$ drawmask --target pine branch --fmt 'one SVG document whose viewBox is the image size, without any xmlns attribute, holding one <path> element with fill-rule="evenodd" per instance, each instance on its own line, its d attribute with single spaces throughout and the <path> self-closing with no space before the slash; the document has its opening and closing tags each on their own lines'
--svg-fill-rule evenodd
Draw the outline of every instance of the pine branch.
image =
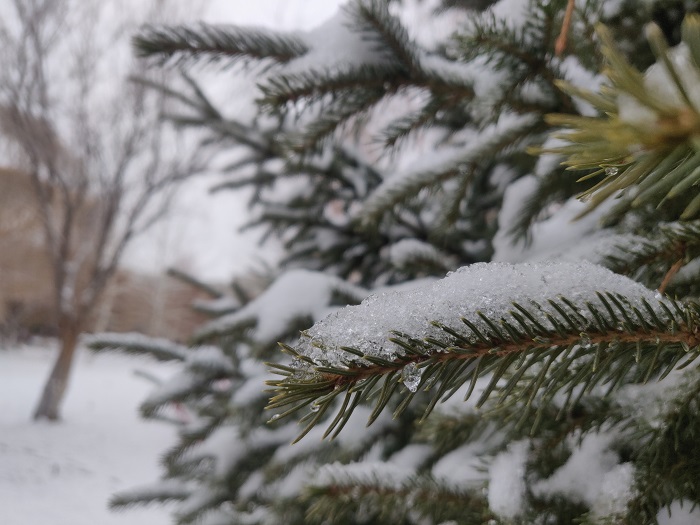
<svg viewBox="0 0 700 525">
<path fill-rule="evenodd" d="M 299 132 L 286 134 L 284 138 L 284 146 L 297 153 L 309 154 L 320 150 L 324 142 L 346 124 L 353 121 L 358 125 L 362 116 L 372 110 L 382 99 L 385 95 L 384 89 L 354 89 L 345 94 L 340 92 L 337 98 L 323 108 L 322 114 Z"/>
<path fill-rule="evenodd" d="M 700 449 L 698 442 L 700 427 L 698 416 L 700 409 L 700 381 L 693 380 L 678 389 L 678 396 L 674 396 L 662 417 L 661 424 L 644 429 L 640 445 L 637 449 L 635 461 L 640 471 L 637 477 L 637 493 L 630 503 L 630 517 L 640 523 L 653 522 L 661 509 L 669 506 L 675 501 L 695 501 L 700 491 L 700 482 L 695 474 L 700 468 Z"/>
<path fill-rule="evenodd" d="M 217 508 L 225 502 L 229 501 L 230 496 L 225 487 L 221 487 L 216 490 L 211 486 L 206 490 L 201 490 L 192 494 L 179 505 L 176 517 L 178 525 L 186 525 L 199 522 L 202 515 L 209 511 Z"/>
<path fill-rule="evenodd" d="M 162 411 L 170 407 L 174 403 L 183 403 L 201 398 L 211 393 L 213 380 L 226 378 L 225 374 L 214 371 L 208 374 L 184 372 L 174 377 L 160 385 L 143 401 L 139 408 L 142 416 L 146 419 L 155 418 Z"/>
<path fill-rule="evenodd" d="M 417 46 L 411 41 L 408 33 L 398 19 L 389 13 L 387 1 L 379 0 L 364 0 L 351 4 L 348 8 L 349 12 L 353 17 L 357 28 L 365 34 L 363 35 L 376 41 L 378 50 L 386 53 L 388 49 L 394 59 L 407 66 L 409 71 L 414 72 L 419 71 L 420 65 Z"/>
<path fill-rule="evenodd" d="M 632 66 L 615 47 L 610 32 L 603 27 L 597 29 L 603 44 L 602 50 L 609 66 L 606 72 L 612 86 L 601 89 L 601 93 L 591 93 L 560 83 L 556 84 L 564 91 L 584 99 L 607 115 L 599 118 L 559 115 L 548 115 L 548 123 L 572 130 L 554 136 L 568 141 L 569 145 L 539 151 L 566 155 L 568 159 L 563 163 L 573 170 L 595 170 L 580 181 L 602 176 L 594 186 L 581 194 L 581 198 L 590 202 L 586 214 L 608 198 L 628 190 L 632 195 L 618 204 L 616 213 L 650 206 L 670 208 L 682 220 L 694 219 L 700 211 L 700 196 L 697 189 L 700 182 L 700 157 L 696 145 L 700 132 L 700 111 L 689 97 L 687 90 L 700 73 L 700 67 L 670 51 L 658 27 L 652 25 L 647 33 L 659 69 L 653 70 L 651 80 Z M 700 46 L 700 15 L 689 15 L 684 22 L 687 48 Z M 653 80 L 660 81 L 659 71 L 665 71 L 670 78 L 675 97 L 664 96 L 654 88 Z M 678 68 L 684 69 L 681 77 Z"/>
<path fill-rule="evenodd" d="M 433 126 L 440 122 L 436 115 L 441 111 L 446 111 L 453 110 L 454 102 L 445 100 L 440 97 L 433 97 L 419 110 L 394 121 L 381 132 L 379 139 L 387 148 L 392 148 L 398 145 L 409 136 L 418 130 Z"/>
<path fill-rule="evenodd" d="M 501 88 L 495 107 L 511 107 L 512 101 L 529 81 L 537 80 L 542 83 L 541 88 L 550 92 L 560 112 L 578 114 L 570 95 L 557 88 L 557 80 L 562 77 L 550 55 L 556 38 L 557 22 L 563 11 L 561 2 L 531 2 L 529 14 L 522 27 L 513 27 L 501 20 L 497 20 L 491 16 L 475 17 L 469 32 L 457 38 L 465 58 L 471 60 L 486 56 L 496 69 L 509 71 L 509 77 Z"/>
<path fill-rule="evenodd" d="M 252 59 L 257 60 L 269 59 L 279 63 L 285 63 L 306 53 L 308 49 L 303 41 L 290 35 L 281 35 L 271 32 L 247 28 L 227 27 L 200 24 L 194 27 L 180 26 L 157 27 L 153 26 L 147 27 L 133 39 L 133 45 L 141 57 L 155 57 L 164 63 L 174 59 L 178 61 L 186 60 L 209 61 Z"/>
<path fill-rule="evenodd" d="M 443 275 L 451 269 L 449 256 L 432 245 L 415 239 L 404 239 L 390 246 L 390 255 L 393 266 L 403 271 L 410 271 L 412 267 L 416 273 L 421 273 L 431 275 Z"/>
<path fill-rule="evenodd" d="M 274 111 L 288 104 L 306 100 L 317 100 L 328 94 L 340 96 L 344 93 L 350 93 L 355 89 L 362 89 L 372 93 L 376 90 L 385 90 L 387 83 L 394 89 L 409 82 L 401 67 L 394 64 L 364 64 L 358 67 L 346 68 L 342 70 L 324 71 L 313 70 L 290 74 L 280 74 L 269 78 L 260 88 L 263 95 L 258 102 L 264 110 Z"/>
<path fill-rule="evenodd" d="M 174 343 L 169 340 L 161 338 L 153 338 L 137 333 L 101 333 L 87 336 L 84 340 L 87 347 L 95 352 L 102 351 L 118 351 L 130 355 L 144 355 L 152 357 L 159 361 L 186 361 L 190 351 L 187 347 Z"/>
<path fill-rule="evenodd" d="M 414 475 L 408 476 L 400 472 L 393 472 L 392 465 L 382 464 L 371 465 L 360 472 L 351 465 L 347 466 L 335 464 L 324 467 L 319 474 L 321 481 L 309 486 L 306 491 L 306 498 L 313 502 L 306 514 L 311 523 L 343 523 L 352 521 L 361 509 L 372 510 L 368 521 L 375 523 L 415 523 L 418 516 L 429 517 L 437 523 L 452 520 L 467 523 L 485 523 L 495 517 L 489 510 L 485 498 L 476 490 L 470 490 L 440 482 L 427 475 L 419 476 Z M 439 506 L 434 505 L 436 501 L 440 502 Z"/>
<path fill-rule="evenodd" d="M 170 480 L 169 482 L 155 484 L 151 486 L 142 487 L 120 492 L 110 498 L 109 505 L 110 508 L 119 510 L 126 509 L 139 505 L 148 505 L 152 503 L 162 503 L 176 501 L 183 501 L 190 495 L 191 489 L 185 484 L 179 481 L 174 481 Z"/>
<path fill-rule="evenodd" d="M 429 170 L 420 170 L 414 173 L 398 174 L 384 182 L 366 199 L 358 215 L 358 219 L 366 226 L 376 224 L 382 216 L 393 209 L 397 204 L 402 203 L 413 197 L 422 189 L 445 181 L 460 175 L 464 175 L 463 168 L 484 158 L 491 159 L 497 155 L 502 154 L 541 126 L 540 120 L 530 117 L 522 117 L 516 122 L 501 126 L 495 125 L 488 130 L 483 131 L 481 141 L 473 143 L 452 158 L 445 161 Z"/>
<path fill-rule="evenodd" d="M 219 290 L 209 285 L 187 272 L 173 267 L 167 269 L 167 275 L 183 282 L 197 289 L 202 291 L 212 298 L 217 299 L 222 297 L 223 293 Z"/>
<path fill-rule="evenodd" d="M 419 427 L 418 434 L 419 440 L 430 443 L 434 448 L 435 457 L 441 457 L 467 443 L 474 441 L 486 432 L 486 428 L 491 422 L 487 414 L 473 412 L 469 413 L 458 413 L 446 414 L 433 412 L 430 418 Z"/>
<path fill-rule="evenodd" d="M 580 193 L 585 186 L 566 175 L 562 168 L 558 168 L 538 176 L 537 185 L 534 191 L 521 203 L 521 207 L 508 233 L 514 241 L 522 239 L 528 244 L 531 240 L 530 234 L 532 226 L 541 218 L 543 211 L 547 209 L 550 204 L 564 201 Z"/>
<path fill-rule="evenodd" d="M 644 235 L 621 235 L 611 240 L 610 245 L 602 254 L 602 260 L 605 265 L 617 273 L 633 276 L 651 287 L 658 288 L 665 284 L 664 289 L 670 284 L 670 280 L 680 267 L 696 257 L 700 256 L 700 221 L 682 221 L 684 222 L 661 223 L 653 233 Z M 669 270 L 677 265 L 676 272 L 670 275 Z"/>
<path fill-rule="evenodd" d="M 465 382 L 472 385 L 465 398 L 469 397 L 477 379 L 488 373 L 492 379 L 478 401 L 481 406 L 495 391 L 498 383 L 509 369 L 515 371 L 499 394 L 500 402 L 505 402 L 514 388 L 525 380 L 526 406 L 530 405 L 536 397 L 548 399 L 561 390 L 567 392 L 567 400 L 561 411 L 568 409 L 579 396 L 600 384 L 609 384 L 610 391 L 621 382 L 644 382 L 653 377 L 663 377 L 675 369 L 687 366 L 700 355 L 700 338 L 697 334 L 700 305 L 658 302 L 655 306 L 643 299 L 641 311 L 626 297 L 606 293 L 598 295 L 600 307 L 588 301 L 577 304 L 565 298 L 549 301 L 550 313 L 545 314 L 551 326 L 547 328 L 532 312 L 543 312 L 544 305 L 534 304 L 528 308 L 515 303 L 507 318 L 493 319 L 477 311 L 478 316 L 487 328 L 483 329 L 465 318 L 466 331 L 457 331 L 439 323 L 435 325 L 444 332 L 444 339 L 428 338 L 421 341 L 400 333 L 390 340 L 404 352 L 394 358 L 376 356 L 348 347 L 340 348 L 345 355 L 339 364 L 320 364 L 287 345 L 282 346 L 303 368 L 271 363 L 270 366 L 284 379 L 268 381 L 274 394 L 267 408 L 285 408 L 284 417 L 313 402 L 318 409 L 300 420 L 307 423 L 298 440 L 319 422 L 324 414 L 342 399 L 342 403 L 324 436 L 338 434 L 356 406 L 363 400 L 375 399 L 370 424 L 386 407 L 403 382 L 409 390 L 393 413 L 398 417 L 420 390 L 433 391 L 432 399 L 423 416 L 427 417 L 438 401 L 450 398 Z M 586 309 L 594 319 L 593 323 L 579 312 Z"/>
</svg>

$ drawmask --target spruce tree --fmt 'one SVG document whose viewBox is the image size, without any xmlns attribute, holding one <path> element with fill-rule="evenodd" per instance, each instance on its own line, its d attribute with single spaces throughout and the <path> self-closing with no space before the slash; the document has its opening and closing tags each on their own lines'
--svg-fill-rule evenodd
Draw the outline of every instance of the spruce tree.
<svg viewBox="0 0 700 525">
<path fill-rule="evenodd" d="M 233 300 L 200 305 L 216 317 L 194 336 L 191 348 L 139 337 L 97 335 L 92 348 L 114 348 L 182 363 L 180 375 L 159 387 L 143 404 L 144 417 L 177 419 L 179 443 L 165 455 L 163 481 L 114 497 L 114 506 L 174 500 L 176 523 L 463 524 L 684 523 L 699 519 L 700 485 L 697 358 L 700 352 L 697 257 L 700 165 L 700 20 L 695 2 L 633 2 L 513 0 L 408 4 L 353 0 L 331 21 L 309 34 L 283 34 L 257 29 L 209 26 L 147 28 L 134 40 L 139 53 L 185 67 L 197 61 L 241 62 L 259 76 L 259 116 L 250 123 L 229 118 L 211 102 L 195 79 L 186 74 L 187 91 L 155 85 L 185 103 L 178 122 L 206 128 L 214 140 L 239 152 L 227 188 L 253 187 L 251 225 L 283 240 L 287 252 L 278 277 L 256 298 L 234 285 Z M 404 16 L 408 8 L 432 14 L 431 30 L 458 19 L 456 34 L 428 35 Z"/>
</svg>

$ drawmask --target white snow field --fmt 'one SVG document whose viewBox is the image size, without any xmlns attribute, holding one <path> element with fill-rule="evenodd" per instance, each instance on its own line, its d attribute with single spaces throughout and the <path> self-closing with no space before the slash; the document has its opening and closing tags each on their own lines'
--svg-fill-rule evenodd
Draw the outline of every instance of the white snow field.
<svg viewBox="0 0 700 525">
<path fill-rule="evenodd" d="M 48 340 L 32 345 L 0 350 L 0 525 L 170 525 L 167 505 L 116 512 L 107 509 L 108 498 L 115 492 L 154 481 L 159 477 L 158 459 L 174 440 L 174 430 L 164 423 L 145 422 L 139 418 L 137 406 L 154 386 L 133 372 L 138 369 L 162 376 L 168 373 L 165 365 L 119 355 L 94 355 L 86 350 L 79 350 L 63 409 L 63 421 L 59 423 L 32 423 L 31 414 L 55 355 L 55 342 Z"/>
</svg>

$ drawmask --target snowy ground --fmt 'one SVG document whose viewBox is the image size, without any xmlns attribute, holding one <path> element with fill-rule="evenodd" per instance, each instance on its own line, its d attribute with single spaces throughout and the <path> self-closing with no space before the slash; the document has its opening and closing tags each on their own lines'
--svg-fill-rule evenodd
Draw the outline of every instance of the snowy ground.
<svg viewBox="0 0 700 525">
<path fill-rule="evenodd" d="M 79 352 L 63 410 L 64 422 L 57 424 L 31 423 L 30 415 L 54 356 L 55 345 L 50 341 L 43 344 L 7 350 L 0 349 L 0 524 L 8 525 L 170 525 L 167 508 L 160 506 L 117 513 L 107 510 L 107 501 L 114 492 L 154 481 L 159 475 L 157 459 L 174 439 L 174 433 L 166 424 L 146 423 L 138 418 L 137 406 L 153 385 L 133 373 L 135 369 L 150 371 L 160 376 L 167 375 L 163 365 L 117 355 L 93 355 L 86 351 Z"/>
</svg>

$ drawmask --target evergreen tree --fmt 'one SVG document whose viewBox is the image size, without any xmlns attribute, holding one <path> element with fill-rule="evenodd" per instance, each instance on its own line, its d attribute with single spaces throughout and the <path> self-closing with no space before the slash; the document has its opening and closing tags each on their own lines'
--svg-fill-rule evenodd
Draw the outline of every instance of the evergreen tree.
<svg viewBox="0 0 700 525">
<path fill-rule="evenodd" d="M 191 349 L 145 338 L 101 335 L 92 340 L 93 349 L 114 348 L 182 363 L 182 373 L 160 387 L 142 404 L 145 418 L 177 418 L 179 441 L 165 456 L 163 481 L 114 497 L 114 506 L 176 500 L 176 523 L 395 523 L 399 524 L 672 523 L 698 519 L 698 374 L 694 362 L 700 352 L 697 257 L 700 165 L 700 20 L 695 2 L 633 2 L 510 0 L 442 4 L 354 0 L 324 26 L 308 34 L 281 34 L 255 29 L 210 26 L 149 28 L 135 39 L 140 52 L 165 62 L 242 61 L 259 75 L 260 114 L 252 123 L 228 119 L 189 75 L 187 93 L 157 85 L 190 108 L 177 121 L 207 128 L 214 139 L 239 151 L 228 188 L 253 187 L 251 224 L 284 241 L 287 252 L 282 272 L 254 299 L 235 285 L 236 300 L 205 305 L 216 317 L 195 335 Z M 420 10 L 434 17 L 431 22 L 414 28 L 405 13 Z M 437 26 L 456 23 L 456 35 L 435 39 Z"/>
</svg>

